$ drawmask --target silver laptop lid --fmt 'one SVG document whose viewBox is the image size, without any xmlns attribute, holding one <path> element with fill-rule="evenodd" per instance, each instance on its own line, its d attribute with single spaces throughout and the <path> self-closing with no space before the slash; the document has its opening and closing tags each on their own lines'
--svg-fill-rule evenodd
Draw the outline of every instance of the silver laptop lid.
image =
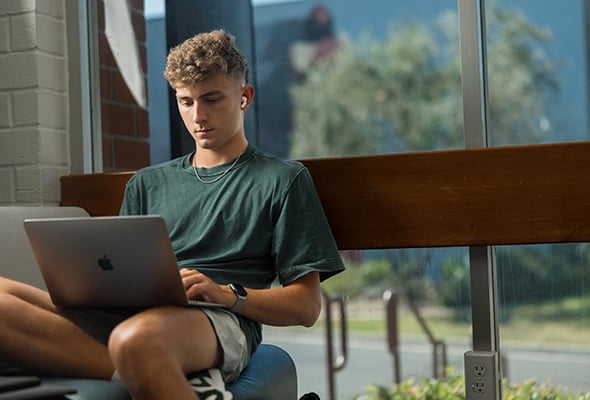
<svg viewBox="0 0 590 400">
<path fill-rule="evenodd" d="M 186 295 L 179 274 L 175 257 L 164 220 L 158 216 L 119 216 L 108 217 L 25 219 L 24 227 L 52 300 L 57 306 L 72 307 L 135 307 L 169 305 L 187 305 Z"/>
</svg>

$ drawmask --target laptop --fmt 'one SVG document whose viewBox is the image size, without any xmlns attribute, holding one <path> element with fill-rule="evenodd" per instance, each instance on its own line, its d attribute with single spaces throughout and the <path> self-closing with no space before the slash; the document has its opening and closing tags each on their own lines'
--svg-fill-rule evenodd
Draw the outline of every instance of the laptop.
<svg viewBox="0 0 590 400">
<path fill-rule="evenodd" d="M 58 306 L 69 307 L 121 308 L 163 306 L 168 305 L 210 307 L 225 307 L 219 304 L 197 301 L 187 299 L 166 225 L 160 216 L 143 216 L 89 217 L 30 219 L 24 219 L 24 227 L 48 291 L 54 304 Z"/>
</svg>

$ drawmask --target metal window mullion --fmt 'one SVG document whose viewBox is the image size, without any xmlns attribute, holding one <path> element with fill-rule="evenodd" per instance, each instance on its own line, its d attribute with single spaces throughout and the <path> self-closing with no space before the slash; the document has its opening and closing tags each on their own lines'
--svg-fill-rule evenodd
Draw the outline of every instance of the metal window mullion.
<svg viewBox="0 0 590 400">
<path fill-rule="evenodd" d="M 461 77 L 462 81 L 465 143 L 466 148 L 488 147 L 487 116 L 488 103 L 487 94 L 487 79 L 485 41 L 485 0 L 458 0 L 461 53 Z M 472 302 L 473 340 L 473 349 L 477 351 L 498 351 L 498 345 L 496 270 L 494 248 L 490 246 L 479 246 L 469 248 Z"/>
<path fill-rule="evenodd" d="M 83 167 L 84 173 L 94 173 L 103 171 L 102 150 L 101 110 L 98 45 L 97 6 L 94 0 L 79 0 L 80 48 L 81 103 Z"/>
<path fill-rule="evenodd" d="M 488 147 L 487 134 L 487 73 L 485 51 L 485 43 L 484 0 L 458 0 L 459 6 L 459 17 L 462 91 L 463 95 L 463 109 L 465 144 L 466 148 Z"/>
</svg>

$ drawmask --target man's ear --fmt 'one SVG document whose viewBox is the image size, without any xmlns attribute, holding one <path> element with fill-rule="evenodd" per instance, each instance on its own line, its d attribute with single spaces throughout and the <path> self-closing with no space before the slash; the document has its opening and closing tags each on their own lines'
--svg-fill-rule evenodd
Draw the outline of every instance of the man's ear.
<svg viewBox="0 0 590 400">
<path fill-rule="evenodd" d="M 245 111 L 249 108 L 252 103 L 255 93 L 253 86 L 249 85 L 244 85 L 241 90 L 242 94 L 241 99 L 241 109 Z"/>
</svg>

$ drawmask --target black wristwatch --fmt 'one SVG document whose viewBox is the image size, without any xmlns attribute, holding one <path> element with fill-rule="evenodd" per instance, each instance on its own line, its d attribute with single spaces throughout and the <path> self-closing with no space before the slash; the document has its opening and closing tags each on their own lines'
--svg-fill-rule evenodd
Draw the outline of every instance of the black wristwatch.
<svg viewBox="0 0 590 400">
<path fill-rule="evenodd" d="M 231 283 L 228 285 L 234 293 L 236 295 L 237 299 L 236 303 L 230 308 L 230 311 L 234 312 L 238 312 L 243 306 L 245 303 L 247 299 L 247 293 L 243 286 L 239 284 Z"/>
</svg>

